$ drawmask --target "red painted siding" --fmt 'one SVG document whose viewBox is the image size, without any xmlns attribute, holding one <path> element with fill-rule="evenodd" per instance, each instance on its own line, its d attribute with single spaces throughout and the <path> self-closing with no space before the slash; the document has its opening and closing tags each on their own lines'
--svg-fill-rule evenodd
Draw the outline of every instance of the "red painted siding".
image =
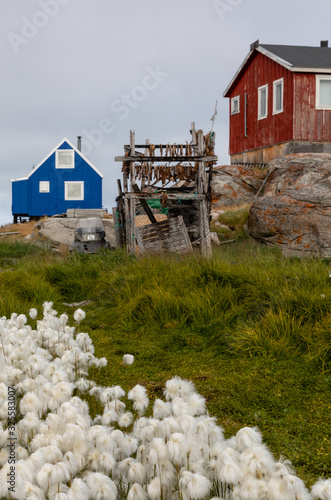
<svg viewBox="0 0 331 500">
<path fill-rule="evenodd" d="M 294 116 L 293 139 L 305 141 L 331 141 L 331 110 L 321 110 L 315 109 L 316 103 L 316 75 L 309 73 L 296 73 L 294 76 Z"/>
<path fill-rule="evenodd" d="M 282 66 L 257 51 L 246 69 L 238 80 L 230 95 L 230 146 L 229 151 L 230 155 L 287 141 L 292 139 L 293 129 L 293 74 Z M 273 81 L 280 79 L 284 77 L 284 109 L 282 113 L 273 115 Z M 268 84 L 268 114 L 266 118 L 258 120 L 258 87 L 262 86 Z M 240 96 L 240 113 L 231 116 L 231 97 Z M 247 95 L 247 117 L 246 121 L 247 125 L 247 137 L 245 137 L 245 112 L 244 108 L 245 96 L 245 92 Z"/>
<path fill-rule="evenodd" d="M 255 51 L 235 83 L 229 94 L 230 136 L 229 154 L 233 155 L 290 141 L 331 141 L 331 110 L 316 110 L 316 75 L 312 73 L 293 73 L 271 59 Z M 283 112 L 273 115 L 273 81 L 284 78 Z M 268 84 L 268 113 L 266 118 L 258 120 L 258 87 Z M 240 113 L 231 116 L 231 97 L 240 96 Z M 246 122 L 247 137 L 245 137 L 245 93 L 247 97 Z"/>
</svg>

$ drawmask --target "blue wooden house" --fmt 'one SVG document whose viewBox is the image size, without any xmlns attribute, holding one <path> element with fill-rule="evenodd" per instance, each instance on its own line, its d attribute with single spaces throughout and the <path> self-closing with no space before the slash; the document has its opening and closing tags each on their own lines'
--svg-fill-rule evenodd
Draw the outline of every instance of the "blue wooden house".
<svg viewBox="0 0 331 500">
<path fill-rule="evenodd" d="M 12 212 L 15 223 L 21 218 L 36 218 L 64 213 L 69 209 L 102 209 L 102 175 L 77 148 L 72 145 L 69 140 L 63 139 L 30 173 L 27 177 L 12 180 Z"/>
</svg>

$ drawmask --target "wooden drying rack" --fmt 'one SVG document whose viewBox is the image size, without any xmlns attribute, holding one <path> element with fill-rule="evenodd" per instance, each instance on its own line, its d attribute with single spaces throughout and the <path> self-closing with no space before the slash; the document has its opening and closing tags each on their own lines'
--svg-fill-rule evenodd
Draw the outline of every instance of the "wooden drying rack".
<svg viewBox="0 0 331 500">
<path fill-rule="evenodd" d="M 114 210 L 118 244 L 123 247 L 125 244 L 130 255 L 136 253 L 136 243 L 137 239 L 135 219 L 137 206 L 141 205 L 152 224 L 156 224 L 156 219 L 146 200 L 158 199 L 170 204 L 191 203 L 187 200 L 193 200 L 192 205 L 186 210 L 195 210 L 197 214 L 197 227 L 187 228 L 189 232 L 198 236 L 192 244 L 199 242 L 202 255 L 206 257 L 211 257 L 211 241 L 209 227 L 210 204 L 211 200 L 210 188 L 213 166 L 217 161 L 217 157 L 214 153 L 215 136 L 213 132 L 204 135 L 202 130 L 196 131 L 194 121 L 190 130 L 192 137 L 191 143 L 181 144 L 151 144 L 148 139 L 144 144 L 135 144 L 135 132 L 130 130 L 130 145 L 124 145 L 124 156 L 115 156 L 115 162 L 122 162 L 123 182 L 123 190 L 121 180 L 117 180 L 119 193 L 117 200 L 117 206 Z M 136 183 L 141 180 L 141 187 Z M 187 218 L 184 210 L 184 219 Z M 157 185 L 161 182 L 161 186 Z"/>
</svg>

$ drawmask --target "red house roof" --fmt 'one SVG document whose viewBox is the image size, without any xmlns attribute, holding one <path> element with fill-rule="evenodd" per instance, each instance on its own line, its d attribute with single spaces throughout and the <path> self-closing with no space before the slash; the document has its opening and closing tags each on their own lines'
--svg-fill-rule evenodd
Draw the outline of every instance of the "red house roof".
<svg viewBox="0 0 331 500">
<path fill-rule="evenodd" d="M 331 48 L 328 47 L 328 41 L 322 41 L 320 47 L 300 46 L 260 44 L 258 40 L 251 45 L 250 51 L 236 73 L 223 94 L 224 97 L 229 97 L 233 87 L 241 76 L 247 66 L 255 56 L 258 51 L 276 62 L 290 71 L 295 72 L 312 72 L 331 73 Z"/>
</svg>

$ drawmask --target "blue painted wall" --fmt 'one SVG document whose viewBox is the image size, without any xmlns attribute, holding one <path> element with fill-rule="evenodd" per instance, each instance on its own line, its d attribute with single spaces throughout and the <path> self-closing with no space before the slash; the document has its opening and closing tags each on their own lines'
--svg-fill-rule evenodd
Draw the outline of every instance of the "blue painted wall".
<svg viewBox="0 0 331 500">
<path fill-rule="evenodd" d="M 28 179 L 21 180 L 12 182 L 12 213 L 14 214 L 29 215 L 28 192 Z"/>
<path fill-rule="evenodd" d="M 55 161 L 56 153 L 54 152 L 34 171 L 30 175 L 28 180 L 13 181 L 13 204 L 12 209 L 13 215 L 18 214 L 18 215 L 27 214 L 31 217 L 48 216 L 64 213 L 70 208 L 81 208 L 85 209 L 94 208 L 102 208 L 102 177 L 75 151 L 75 159 L 74 168 L 55 168 Z M 65 181 L 84 181 L 84 200 L 65 200 Z M 49 181 L 50 193 L 39 193 L 39 181 Z M 73 149 L 67 142 L 63 142 L 57 149 Z"/>
</svg>

